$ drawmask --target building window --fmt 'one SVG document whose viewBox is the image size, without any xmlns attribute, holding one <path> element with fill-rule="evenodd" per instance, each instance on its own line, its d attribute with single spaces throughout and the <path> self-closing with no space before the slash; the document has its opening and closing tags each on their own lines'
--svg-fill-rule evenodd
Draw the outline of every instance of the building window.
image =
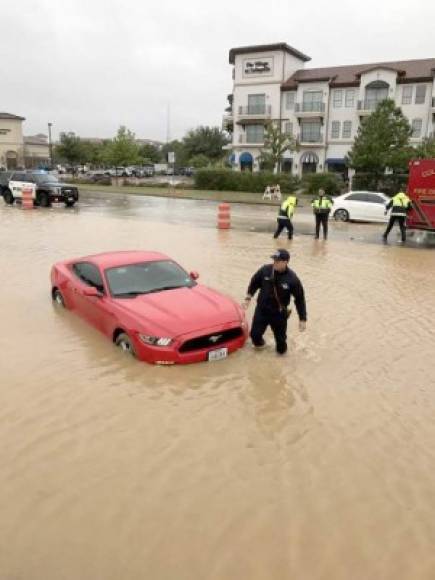
<svg viewBox="0 0 435 580">
<path fill-rule="evenodd" d="M 333 96 L 333 107 L 336 108 L 340 108 L 342 107 L 343 99 L 343 91 L 341 90 L 335 90 Z"/>
<path fill-rule="evenodd" d="M 348 139 L 351 137 L 352 127 L 352 122 L 350 121 L 345 121 L 344 120 L 343 125 L 342 137 Z"/>
<path fill-rule="evenodd" d="M 323 95 L 322 91 L 303 91 L 303 102 L 302 111 L 322 111 L 322 103 Z"/>
<path fill-rule="evenodd" d="M 246 125 L 246 141 L 249 143 L 264 143 L 264 125 Z"/>
<path fill-rule="evenodd" d="M 265 101 L 266 97 L 265 94 L 256 94 L 252 95 L 248 95 L 248 114 L 265 114 L 266 106 Z"/>
<path fill-rule="evenodd" d="M 406 85 L 408 86 L 403 86 L 402 91 L 402 104 L 404 105 L 408 105 L 412 103 L 413 90 L 413 86 L 411 85 Z"/>
<path fill-rule="evenodd" d="M 355 91 L 352 89 L 348 90 L 346 90 L 345 95 L 345 106 L 348 108 L 352 108 L 354 107 L 355 99 Z"/>
<path fill-rule="evenodd" d="M 419 138 L 421 137 L 422 127 L 422 119 L 414 119 L 412 122 L 412 135 L 410 135 L 414 138 Z"/>
<path fill-rule="evenodd" d="M 417 85 L 416 87 L 415 104 L 424 104 L 426 99 L 426 85 Z"/>
<path fill-rule="evenodd" d="M 284 125 L 284 131 L 286 135 L 292 136 L 293 134 L 293 123 L 288 121 L 286 121 Z"/>
<path fill-rule="evenodd" d="M 285 108 L 288 110 L 292 110 L 294 109 L 296 93 L 294 92 L 287 92 L 285 95 Z"/>
<path fill-rule="evenodd" d="M 331 138 L 334 139 L 338 139 L 340 135 L 340 121 L 332 121 L 331 128 Z"/>
<path fill-rule="evenodd" d="M 382 81 L 375 81 L 366 86 L 365 97 L 365 110 L 375 110 L 380 102 L 388 98 L 389 90 L 389 86 L 386 82 Z"/>
<path fill-rule="evenodd" d="M 317 120 L 305 120 L 301 122 L 301 142 L 306 142 L 321 143 L 321 122 Z"/>
</svg>

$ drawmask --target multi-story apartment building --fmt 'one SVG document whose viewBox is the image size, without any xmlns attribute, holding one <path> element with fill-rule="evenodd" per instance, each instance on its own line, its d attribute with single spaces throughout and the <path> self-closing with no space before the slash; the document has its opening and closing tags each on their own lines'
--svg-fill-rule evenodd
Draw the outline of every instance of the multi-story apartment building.
<svg viewBox="0 0 435 580">
<path fill-rule="evenodd" d="M 386 98 L 394 99 L 410 122 L 412 129 L 411 143 L 417 144 L 425 137 L 435 133 L 435 58 L 427 59 L 320 68 L 304 68 L 311 58 L 286 44 L 278 44 L 232 48 L 229 53 L 229 61 L 233 68 L 233 93 L 228 97 L 229 103 L 223 127 L 233 132 L 230 159 L 235 169 L 259 170 L 258 158 L 264 143 L 265 124 L 272 121 L 278 123 L 283 131 L 293 136 L 298 141 L 298 152 L 285 152 L 282 161 L 282 170 L 298 175 L 308 172 L 334 171 L 345 172 L 345 158 L 356 135 L 361 120 L 372 112 L 380 101 Z"/>
</svg>

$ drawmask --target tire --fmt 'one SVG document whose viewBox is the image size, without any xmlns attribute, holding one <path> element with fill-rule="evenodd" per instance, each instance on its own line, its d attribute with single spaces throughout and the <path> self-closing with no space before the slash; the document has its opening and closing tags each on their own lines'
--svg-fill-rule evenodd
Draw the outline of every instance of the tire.
<svg viewBox="0 0 435 580">
<path fill-rule="evenodd" d="M 65 208 L 70 208 L 74 206 L 75 205 L 75 201 L 69 201 L 65 202 Z"/>
<path fill-rule="evenodd" d="M 136 355 L 132 342 L 129 336 L 125 333 L 120 333 L 117 337 L 114 344 L 124 352 L 131 355 L 131 356 L 135 357 Z"/>
<path fill-rule="evenodd" d="M 59 290 L 57 289 L 55 289 L 52 294 L 52 298 L 54 303 L 58 306 L 64 308 L 65 308 L 65 302 L 63 296 Z"/>
<path fill-rule="evenodd" d="M 10 189 L 6 189 L 3 194 L 3 196 L 4 200 L 7 205 L 13 205 L 15 200 L 14 199 L 12 192 L 11 193 Z"/>
<path fill-rule="evenodd" d="M 337 221 L 342 221 L 344 222 L 349 221 L 350 216 L 348 211 L 344 209 L 339 209 L 335 211 L 334 215 L 334 219 Z"/>
<path fill-rule="evenodd" d="M 50 199 L 48 193 L 44 192 L 41 192 L 38 197 L 38 202 L 41 207 L 46 207 L 44 208 L 50 207 Z"/>
</svg>

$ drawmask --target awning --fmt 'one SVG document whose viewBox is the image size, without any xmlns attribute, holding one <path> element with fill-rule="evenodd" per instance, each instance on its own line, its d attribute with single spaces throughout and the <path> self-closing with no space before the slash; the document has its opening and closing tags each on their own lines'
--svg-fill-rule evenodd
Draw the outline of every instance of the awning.
<svg viewBox="0 0 435 580">
<path fill-rule="evenodd" d="M 343 158 L 327 158 L 325 162 L 327 164 L 345 164 L 345 159 Z"/>
<path fill-rule="evenodd" d="M 245 152 L 241 154 L 239 158 L 240 163 L 245 163 L 250 164 L 248 163 L 253 163 L 253 159 L 252 155 L 249 152 Z"/>
<path fill-rule="evenodd" d="M 306 152 L 301 155 L 300 159 L 300 163 L 303 163 L 316 164 L 320 161 L 316 153 L 312 152 Z"/>
</svg>

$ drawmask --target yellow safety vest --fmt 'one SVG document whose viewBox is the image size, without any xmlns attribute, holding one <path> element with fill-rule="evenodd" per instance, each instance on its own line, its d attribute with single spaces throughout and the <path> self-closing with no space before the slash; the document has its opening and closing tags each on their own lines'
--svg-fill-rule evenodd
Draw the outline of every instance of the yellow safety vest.
<svg viewBox="0 0 435 580">
<path fill-rule="evenodd" d="M 411 203 L 410 199 L 404 192 L 400 192 L 392 198 L 392 215 L 401 215 L 406 216 L 408 208 L 409 210 Z"/>
<path fill-rule="evenodd" d="M 286 200 L 281 204 L 281 210 L 286 213 L 288 217 L 292 217 L 295 211 L 295 208 L 297 204 L 297 198 L 294 196 L 288 196 Z"/>
<path fill-rule="evenodd" d="M 330 210 L 332 207 L 332 202 L 329 198 L 324 196 L 325 197 L 315 199 L 311 204 L 315 211 Z"/>
</svg>

